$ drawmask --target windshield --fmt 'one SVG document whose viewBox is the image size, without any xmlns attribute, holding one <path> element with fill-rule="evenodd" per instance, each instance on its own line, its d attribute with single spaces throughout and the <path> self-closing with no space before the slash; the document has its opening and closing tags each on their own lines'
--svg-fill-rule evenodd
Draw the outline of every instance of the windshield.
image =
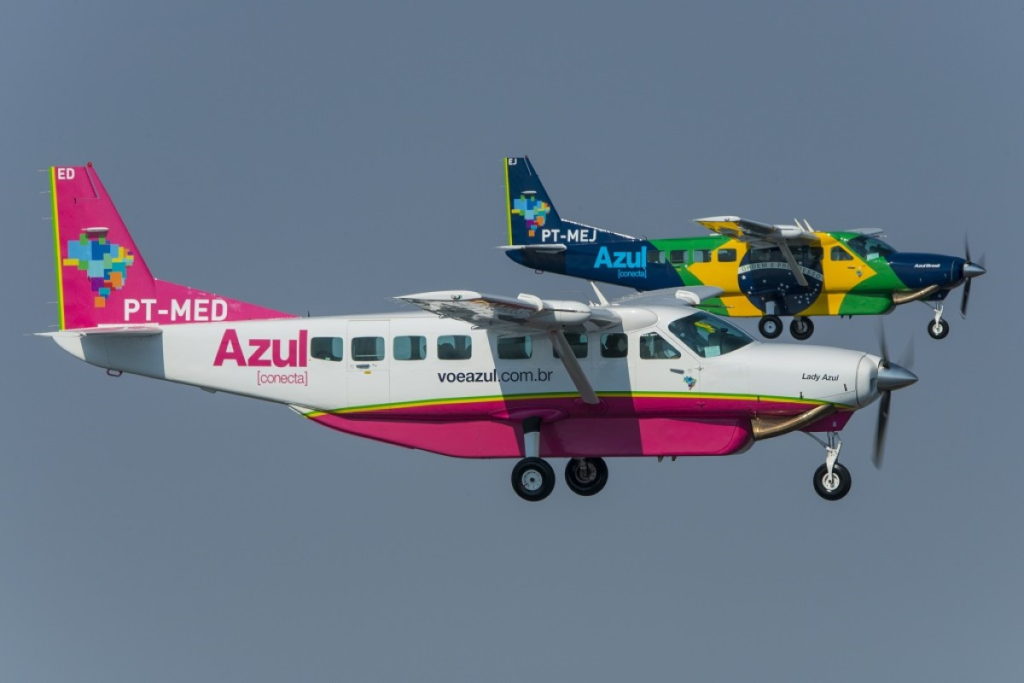
<svg viewBox="0 0 1024 683">
<path fill-rule="evenodd" d="M 668 326 L 669 330 L 690 349 L 701 357 L 708 358 L 727 354 L 749 344 L 754 340 L 744 331 L 723 319 L 704 312 L 699 312 L 689 316 L 677 319 Z"/>
<path fill-rule="evenodd" d="M 884 257 L 895 252 L 895 249 L 883 241 L 873 237 L 862 235 L 847 241 L 847 245 L 859 255 L 863 260 L 868 261 L 880 257 Z"/>
</svg>

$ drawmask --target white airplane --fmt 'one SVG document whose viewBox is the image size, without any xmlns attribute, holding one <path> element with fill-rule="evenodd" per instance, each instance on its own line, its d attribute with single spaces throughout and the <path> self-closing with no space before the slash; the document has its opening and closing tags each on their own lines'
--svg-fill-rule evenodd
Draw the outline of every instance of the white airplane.
<svg viewBox="0 0 1024 683">
<path fill-rule="evenodd" d="M 510 298 L 459 290 L 422 293 L 397 298 L 423 310 L 375 315 L 298 317 L 154 279 L 92 166 L 50 168 L 61 329 L 48 333 L 65 351 L 114 375 L 126 372 L 280 403 L 311 420 L 343 432 L 411 448 L 465 458 L 513 458 L 512 487 L 526 501 L 544 500 L 556 484 L 549 458 L 568 458 L 565 481 L 574 493 L 589 497 L 604 488 L 609 473 L 603 457 L 724 455 L 746 451 L 755 441 L 802 430 L 825 447 L 826 459 L 813 476 L 814 489 L 825 500 L 839 500 L 850 491 L 850 472 L 838 462 L 841 430 L 855 412 L 882 396 L 874 458 L 880 465 L 890 392 L 913 383 L 918 377 L 883 357 L 838 348 L 760 343 L 729 322 L 694 307 L 721 291 L 707 286 L 638 296 L 610 303 L 595 289 L 598 303 L 544 300 L 525 294 Z"/>
</svg>

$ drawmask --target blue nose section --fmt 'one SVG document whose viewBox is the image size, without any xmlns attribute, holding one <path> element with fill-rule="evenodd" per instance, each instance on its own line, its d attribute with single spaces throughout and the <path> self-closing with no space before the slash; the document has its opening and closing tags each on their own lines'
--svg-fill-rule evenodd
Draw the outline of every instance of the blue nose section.
<svg viewBox="0 0 1024 683">
<path fill-rule="evenodd" d="M 945 287 L 951 286 L 961 280 L 964 266 L 966 262 L 963 258 L 932 254 L 899 252 L 888 257 L 889 264 L 897 277 L 908 287 L 912 289 L 918 289 L 934 285 Z"/>
</svg>

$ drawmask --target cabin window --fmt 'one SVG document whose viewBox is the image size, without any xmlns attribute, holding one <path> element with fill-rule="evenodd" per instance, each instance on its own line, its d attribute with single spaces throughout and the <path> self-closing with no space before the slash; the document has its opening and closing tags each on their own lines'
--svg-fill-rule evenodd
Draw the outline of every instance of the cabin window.
<svg viewBox="0 0 1024 683">
<path fill-rule="evenodd" d="M 426 358 L 426 337 L 422 336 L 395 336 L 393 343 L 393 358 L 398 361 L 423 360 Z"/>
<path fill-rule="evenodd" d="M 717 251 L 718 257 L 718 262 L 735 262 L 737 259 L 737 253 L 736 249 L 729 248 L 731 249 L 720 249 Z"/>
<path fill-rule="evenodd" d="M 446 335 L 438 337 L 437 350 L 437 356 L 439 360 L 463 360 L 470 359 L 472 354 L 471 343 L 471 337 L 466 335 Z"/>
<path fill-rule="evenodd" d="M 626 358 L 628 351 L 628 336 L 624 333 L 606 333 L 601 335 L 600 342 L 601 352 L 601 356 L 605 358 Z"/>
<path fill-rule="evenodd" d="M 640 338 L 640 359 L 673 359 L 681 357 L 681 353 L 662 337 L 658 334 L 654 332 L 644 334 Z"/>
<path fill-rule="evenodd" d="M 723 319 L 704 312 L 699 312 L 677 319 L 668 326 L 669 331 L 673 334 L 691 350 L 701 357 L 705 358 L 723 355 L 752 343 L 755 340 L 742 330 Z"/>
<path fill-rule="evenodd" d="M 647 262 L 651 264 L 664 263 L 664 252 L 655 249 L 647 250 Z"/>
<path fill-rule="evenodd" d="M 705 249 L 694 249 L 693 252 L 693 257 L 692 262 L 696 263 L 711 262 L 711 250 Z"/>
<path fill-rule="evenodd" d="M 588 338 L 586 334 L 564 333 L 565 336 L 576 358 L 586 358 L 588 354 Z M 560 358 L 557 349 L 553 345 L 553 354 L 555 358 Z"/>
<path fill-rule="evenodd" d="M 343 339 L 339 337 L 312 337 L 310 344 L 310 354 L 312 358 L 329 361 L 343 361 Z"/>
<path fill-rule="evenodd" d="M 675 264 L 684 263 L 686 262 L 686 250 L 672 250 L 669 255 L 670 261 Z"/>
<path fill-rule="evenodd" d="M 887 257 L 896 251 L 893 248 L 882 240 L 864 235 L 860 235 L 847 241 L 847 246 L 853 250 L 864 259 L 868 261 L 881 257 Z"/>
<path fill-rule="evenodd" d="M 383 337 L 358 337 L 352 339 L 352 361 L 380 361 L 384 359 L 385 351 L 385 342 Z"/>
<path fill-rule="evenodd" d="M 852 261 L 853 257 L 840 246 L 833 246 L 831 250 L 831 261 Z"/>
<path fill-rule="evenodd" d="M 499 359 L 512 360 L 519 360 L 530 359 L 532 356 L 532 337 L 528 336 L 520 337 L 502 337 L 497 340 L 497 354 Z"/>
</svg>

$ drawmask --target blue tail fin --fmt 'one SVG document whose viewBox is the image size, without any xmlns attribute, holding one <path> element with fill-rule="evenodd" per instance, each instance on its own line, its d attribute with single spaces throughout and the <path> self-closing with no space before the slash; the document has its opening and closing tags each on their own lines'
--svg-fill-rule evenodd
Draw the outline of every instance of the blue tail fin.
<svg viewBox="0 0 1024 683">
<path fill-rule="evenodd" d="M 528 158 L 506 158 L 506 180 L 509 235 L 509 244 L 513 245 L 542 243 L 543 238 L 552 236 L 551 230 L 560 228 L 561 220 L 555 208 Z"/>
<path fill-rule="evenodd" d="M 507 201 L 508 238 L 510 246 L 588 244 L 623 241 L 636 239 L 628 236 L 561 219 L 533 166 L 527 157 L 505 158 Z"/>
</svg>

